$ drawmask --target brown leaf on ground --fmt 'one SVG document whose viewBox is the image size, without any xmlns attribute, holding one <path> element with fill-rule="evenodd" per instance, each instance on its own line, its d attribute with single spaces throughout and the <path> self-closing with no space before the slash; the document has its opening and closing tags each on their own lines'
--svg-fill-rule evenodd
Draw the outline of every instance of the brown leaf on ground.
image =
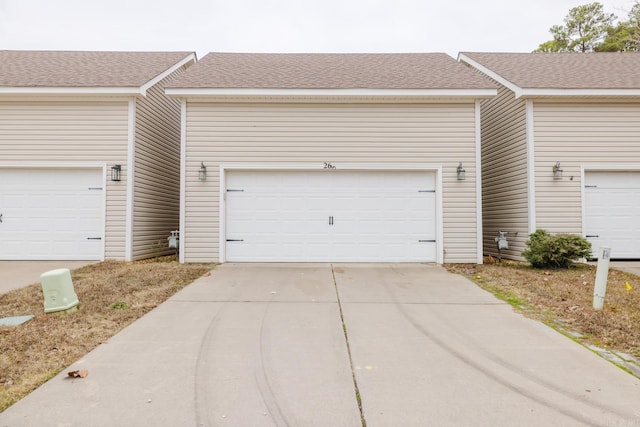
<svg viewBox="0 0 640 427">
<path fill-rule="evenodd" d="M 88 370 L 76 370 L 68 372 L 68 376 L 74 378 L 86 378 L 88 375 Z"/>
</svg>

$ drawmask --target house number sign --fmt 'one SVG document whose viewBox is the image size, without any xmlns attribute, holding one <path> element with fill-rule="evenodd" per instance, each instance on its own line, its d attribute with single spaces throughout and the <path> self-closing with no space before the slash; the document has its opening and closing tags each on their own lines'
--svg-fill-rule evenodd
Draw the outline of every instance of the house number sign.
<svg viewBox="0 0 640 427">
<path fill-rule="evenodd" d="M 335 167 L 331 162 L 324 162 L 324 164 L 323 168 L 326 169 L 336 169 L 336 165 Z"/>
</svg>

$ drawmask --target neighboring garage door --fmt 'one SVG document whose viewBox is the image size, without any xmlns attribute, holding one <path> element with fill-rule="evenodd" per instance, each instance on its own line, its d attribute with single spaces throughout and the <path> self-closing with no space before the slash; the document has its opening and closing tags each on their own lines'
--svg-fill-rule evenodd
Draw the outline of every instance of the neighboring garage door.
<svg viewBox="0 0 640 427">
<path fill-rule="evenodd" d="M 434 172 L 416 171 L 348 171 L 325 170 L 315 171 L 228 171 L 226 177 L 226 261 L 307 262 L 436 262 L 436 181 Z"/>
<path fill-rule="evenodd" d="M 103 256 L 103 175 L 101 169 L 0 169 L 0 260 L 100 260 Z"/>
<path fill-rule="evenodd" d="M 611 257 L 619 259 L 627 259 L 640 258 L 640 172 L 627 172 L 593 171 L 585 173 L 585 233 L 587 238 L 592 244 L 593 256 L 597 258 L 599 246 L 608 246 L 612 248 Z"/>
</svg>

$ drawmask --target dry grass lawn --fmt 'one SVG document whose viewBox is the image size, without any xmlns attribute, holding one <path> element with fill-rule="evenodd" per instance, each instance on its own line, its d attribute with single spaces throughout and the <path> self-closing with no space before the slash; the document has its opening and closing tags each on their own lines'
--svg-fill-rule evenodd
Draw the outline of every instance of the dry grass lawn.
<svg viewBox="0 0 640 427">
<path fill-rule="evenodd" d="M 601 311 L 596 311 L 592 307 L 596 267 L 591 265 L 577 264 L 568 269 L 548 270 L 535 269 L 524 263 L 504 260 L 500 263 L 486 263 L 482 265 L 465 265 L 453 264 L 445 266 L 451 271 L 462 274 L 468 277 L 480 286 L 515 306 L 528 316 L 541 320 L 558 329 L 579 334 L 582 342 L 615 351 L 630 354 L 640 358 L 640 277 L 632 274 L 610 269 L 604 306 Z"/>
<path fill-rule="evenodd" d="M 88 266 L 72 271 L 73 284 L 80 303 L 79 310 L 73 313 L 44 313 L 41 284 L 36 284 L 0 295 L 0 318 L 5 317 L 32 314 L 36 317 L 21 326 L 0 327 L 0 412 L 79 359 L 91 350 L 158 305 L 183 287 L 213 268 L 215 264 L 179 264 L 169 258 L 162 258 L 157 262 L 144 261 L 136 262 L 122 262 L 108 261 Z"/>
</svg>

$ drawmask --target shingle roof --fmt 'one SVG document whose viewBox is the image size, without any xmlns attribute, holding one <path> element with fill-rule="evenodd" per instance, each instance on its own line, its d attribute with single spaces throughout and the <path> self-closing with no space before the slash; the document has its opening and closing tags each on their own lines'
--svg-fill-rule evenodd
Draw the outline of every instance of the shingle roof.
<svg viewBox="0 0 640 427">
<path fill-rule="evenodd" d="M 14 51 L 0 50 L 0 87 L 129 87 L 140 87 L 171 67 L 192 54 L 192 52 L 108 52 L 86 51 Z"/>
<path fill-rule="evenodd" d="M 262 54 L 240 53 L 210 53 L 193 66 L 185 73 L 169 84 L 169 88 L 217 88 L 282 89 L 479 89 L 495 89 L 495 84 L 473 72 L 444 53 L 398 54 Z"/>
<path fill-rule="evenodd" d="M 520 88 L 535 89 L 640 89 L 640 53 L 474 53 L 462 52 L 461 54 L 487 68 Z"/>
</svg>

